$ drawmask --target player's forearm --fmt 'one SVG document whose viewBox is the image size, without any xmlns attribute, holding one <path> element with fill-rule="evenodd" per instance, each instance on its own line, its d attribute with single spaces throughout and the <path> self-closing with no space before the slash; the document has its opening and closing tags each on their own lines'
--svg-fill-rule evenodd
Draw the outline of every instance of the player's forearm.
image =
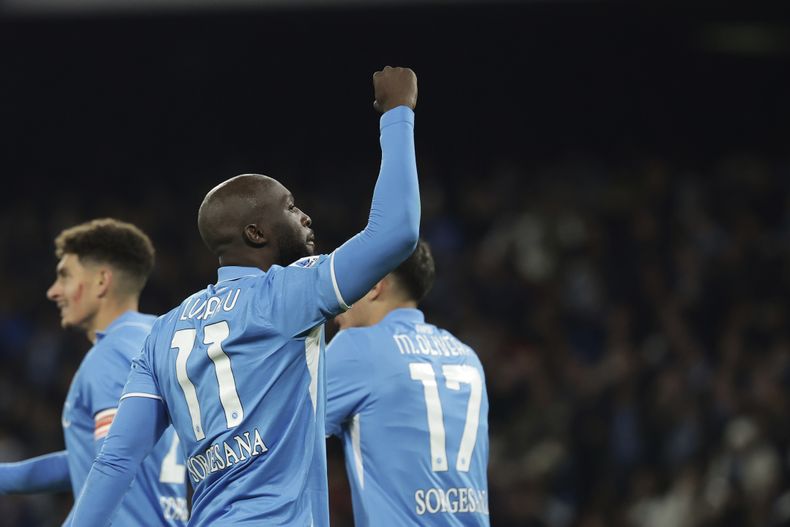
<svg viewBox="0 0 790 527">
<path fill-rule="evenodd" d="M 72 524 L 76 526 L 104 526 L 109 524 L 112 517 L 132 482 L 141 463 L 152 449 L 164 431 L 166 424 L 166 419 L 161 401 L 144 398 L 129 398 L 122 400 L 112 426 L 99 454 L 94 462 L 88 477 L 73 511 Z"/>
<path fill-rule="evenodd" d="M 19 462 L 0 464 L 0 494 L 51 492 L 64 491 L 70 489 L 70 480 L 67 456 L 66 451 L 61 451 Z"/>
<path fill-rule="evenodd" d="M 382 161 L 375 188 L 367 227 L 336 251 L 334 263 L 338 286 L 344 299 L 350 304 L 362 297 L 373 285 L 410 255 L 416 245 L 419 236 L 420 202 L 414 143 L 414 112 L 403 105 L 389 111 L 381 117 L 381 135 Z"/>
<path fill-rule="evenodd" d="M 105 459 L 96 459 L 73 511 L 72 526 L 102 526 L 109 525 L 112 518 L 134 478 L 136 471 L 128 466 L 110 463 Z"/>
</svg>

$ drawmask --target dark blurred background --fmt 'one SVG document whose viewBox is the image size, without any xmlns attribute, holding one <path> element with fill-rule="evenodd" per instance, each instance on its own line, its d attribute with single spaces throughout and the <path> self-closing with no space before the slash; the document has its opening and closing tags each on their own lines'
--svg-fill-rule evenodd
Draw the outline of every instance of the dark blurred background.
<svg viewBox="0 0 790 527">
<path fill-rule="evenodd" d="M 328 251 L 364 226 L 379 159 L 377 117 L 372 108 L 371 74 L 385 64 L 412 66 L 421 83 L 416 132 L 423 205 L 422 233 L 433 245 L 440 277 L 424 305 L 427 316 L 476 348 L 486 369 L 491 409 L 490 507 L 493 526 L 600 527 L 790 526 L 790 329 L 787 322 L 790 285 L 790 18 L 776 5 L 685 6 L 547 2 L 380 3 L 282 2 L 191 6 L 187 1 L 140 8 L 76 9 L 101 2 L 0 0 L 0 460 L 17 460 L 63 448 L 59 413 L 70 379 L 89 345 L 83 336 L 62 331 L 44 292 L 54 278 L 53 238 L 63 228 L 102 215 L 135 222 L 150 234 L 158 250 L 158 265 L 141 301 L 143 310 L 160 314 L 215 279 L 215 262 L 203 247 L 196 230 L 196 208 L 210 187 L 239 172 L 262 172 L 282 180 L 313 219 L 321 250 Z M 0 525 L 58 526 L 71 505 L 70 496 L 0 497 Z M 335 440 L 329 442 L 333 525 L 353 524 L 340 450 Z"/>
</svg>

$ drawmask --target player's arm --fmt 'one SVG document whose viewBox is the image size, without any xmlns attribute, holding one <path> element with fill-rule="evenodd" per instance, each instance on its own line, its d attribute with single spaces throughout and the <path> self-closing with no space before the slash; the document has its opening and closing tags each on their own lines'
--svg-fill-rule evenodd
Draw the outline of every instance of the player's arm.
<svg viewBox="0 0 790 527">
<path fill-rule="evenodd" d="M 363 231 L 353 237 L 327 257 L 309 258 L 301 260 L 272 275 L 273 287 L 260 289 L 271 296 L 257 304 L 266 316 L 255 317 L 291 336 L 301 335 L 343 310 L 360 298 L 378 281 L 410 255 L 417 243 L 419 231 L 420 205 L 414 145 L 413 126 L 417 93 L 416 76 L 409 68 L 387 68 L 374 74 L 375 106 L 383 114 L 380 121 L 382 157 L 379 175 L 375 186 L 368 223 Z"/>
<path fill-rule="evenodd" d="M 143 459 L 149 454 L 164 432 L 168 423 L 167 415 L 161 400 L 145 397 L 127 397 L 121 401 L 115 418 L 98 456 L 95 460 L 82 491 L 75 505 L 71 523 L 76 526 L 108 526 L 112 517 L 132 482 Z"/>
<path fill-rule="evenodd" d="M 374 74 L 375 108 L 383 113 L 380 123 L 380 140 L 382 155 L 380 170 L 374 191 L 368 223 L 364 230 L 352 238 L 333 253 L 333 276 L 340 301 L 348 305 L 359 299 L 380 279 L 395 268 L 412 253 L 418 240 L 420 217 L 420 202 L 414 143 L 414 113 L 417 97 L 417 81 L 414 72 L 407 68 L 387 68 Z"/>
<path fill-rule="evenodd" d="M 167 426 L 168 419 L 149 360 L 149 353 L 155 341 L 155 325 L 140 354 L 133 360 L 126 385 L 108 434 L 92 467 L 85 484 L 72 512 L 72 524 L 76 526 L 100 526 L 108 525 L 144 458 L 148 455 L 160 438 Z"/>
<path fill-rule="evenodd" d="M 83 388 L 84 404 L 93 416 L 94 420 L 94 458 L 100 451 L 103 443 L 109 431 L 117 412 L 118 403 L 124 391 L 124 387 L 129 375 L 130 366 L 129 361 L 124 352 L 106 340 L 99 343 L 101 353 L 95 353 L 84 363 Z"/>
<path fill-rule="evenodd" d="M 60 451 L 18 462 L 10 463 L 0 463 L 0 494 L 55 492 L 70 490 L 71 486 L 67 455 L 67 451 Z"/>
<path fill-rule="evenodd" d="M 95 455 L 98 455 L 109 432 L 111 426 L 117 413 L 117 408 L 114 407 L 101 410 L 94 415 L 94 451 Z"/>
<path fill-rule="evenodd" d="M 371 363 L 365 358 L 369 355 L 361 352 L 349 331 L 341 331 L 333 339 L 327 347 L 325 359 L 326 371 L 327 398 L 326 407 L 326 431 L 328 435 L 341 436 L 344 424 L 356 414 L 370 393 Z"/>
</svg>

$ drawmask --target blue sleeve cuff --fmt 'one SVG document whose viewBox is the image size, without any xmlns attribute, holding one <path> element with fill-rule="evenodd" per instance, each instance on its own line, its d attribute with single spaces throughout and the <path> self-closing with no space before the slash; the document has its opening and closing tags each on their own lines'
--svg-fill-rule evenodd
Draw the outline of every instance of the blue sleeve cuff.
<svg viewBox="0 0 790 527">
<path fill-rule="evenodd" d="M 414 112 L 408 106 L 398 106 L 384 113 L 380 119 L 380 131 L 382 131 L 388 126 L 401 122 L 406 122 L 413 126 L 414 124 Z"/>
<path fill-rule="evenodd" d="M 71 488 L 67 451 L 62 451 L 14 463 L 0 463 L 0 494 L 47 492 L 65 491 Z"/>
</svg>

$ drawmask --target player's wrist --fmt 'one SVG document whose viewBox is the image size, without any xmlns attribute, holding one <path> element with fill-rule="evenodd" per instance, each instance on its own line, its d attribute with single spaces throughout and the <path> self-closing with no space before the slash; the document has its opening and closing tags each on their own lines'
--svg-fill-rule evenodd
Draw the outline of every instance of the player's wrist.
<svg viewBox="0 0 790 527">
<path fill-rule="evenodd" d="M 382 114 L 380 121 L 380 131 L 389 126 L 397 123 L 404 122 L 414 125 L 414 119 L 415 115 L 413 110 L 407 106 L 403 105 L 395 107 Z"/>
</svg>

